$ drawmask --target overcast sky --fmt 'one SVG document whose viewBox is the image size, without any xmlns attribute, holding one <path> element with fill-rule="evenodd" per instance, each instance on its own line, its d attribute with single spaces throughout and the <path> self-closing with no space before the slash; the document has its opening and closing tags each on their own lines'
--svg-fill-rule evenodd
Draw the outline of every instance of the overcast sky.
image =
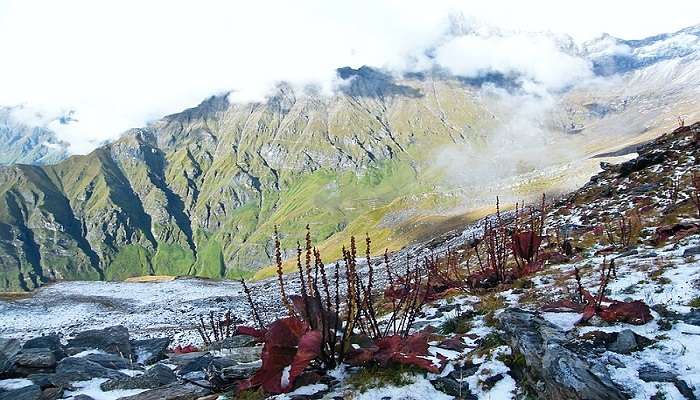
<svg viewBox="0 0 700 400">
<path fill-rule="evenodd" d="M 532 79 L 552 88 L 587 72 L 579 60 L 563 55 L 550 43 L 512 34 L 495 42 L 472 38 L 441 44 L 449 25 L 449 15 L 464 15 L 466 21 L 511 31 L 549 31 L 568 34 L 580 42 L 605 32 L 628 39 L 669 32 L 700 23 L 700 1 L 667 0 L 662 2 L 608 0 L 564 1 L 375 1 L 201 1 L 69 1 L 0 0 L 0 106 L 24 105 L 33 112 L 22 115 L 30 120 L 38 109 L 47 120 L 68 110 L 75 110 L 75 122 L 67 125 L 51 124 L 72 146 L 72 152 L 88 152 L 100 141 L 113 138 L 126 129 L 143 125 L 151 120 L 195 105 L 209 95 L 235 90 L 234 99 L 260 100 L 274 83 L 284 79 L 298 84 L 314 82 L 328 89 L 333 85 L 335 67 L 369 65 L 397 71 L 421 67 L 421 51 L 436 46 L 438 61 L 456 72 L 477 73 L 496 64 L 505 71 L 524 69 Z M 540 61 L 545 58 L 553 68 Z M 34 123 L 49 123 L 38 119 Z"/>
</svg>

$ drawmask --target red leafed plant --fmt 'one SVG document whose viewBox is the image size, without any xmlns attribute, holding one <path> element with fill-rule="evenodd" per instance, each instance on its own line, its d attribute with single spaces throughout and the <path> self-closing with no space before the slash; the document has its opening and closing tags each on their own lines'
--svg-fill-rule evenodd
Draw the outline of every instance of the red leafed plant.
<svg viewBox="0 0 700 400">
<path fill-rule="evenodd" d="M 272 323 L 265 334 L 265 342 L 262 352 L 262 367 L 249 379 L 239 385 L 239 389 L 243 390 L 260 386 L 268 393 L 283 393 L 289 391 L 293 386 L 294 381 L 320 353 L 321 343 L 321 332 L 310 329 L 308 324 L 295 317 L 286 317 Z"/>
<path fill-rule="evenodd" d="M 653 319 L 649 307 L 643 302 L 638 300 L 627 302 L 612 300 L 605 297 L 604 293 L 611 277 L 615 275 L 615 264 L 612 260 L 608 264 L 604 259 L 601 269 L 601 274 L 599 287 L 596 294 L 592 295 L 589 291 L 582 287 L 579 271 L 576 267 L 574 271 L 577 284 L 577 291 L 573 300 L 565 299 L 544 306 L 542 310 L 549 311 L 559 311 L 570 310 L 583 313 L 580 322 L 586 322 L 596 315 L 605 321 L 610 323 L 621 322 L 638 325 L 641 325 Z"/>
<path fill-rule="evenodd" d="M 176 354 L 184 354 L 189 353 L 196 352 L 200 351 L 197 347 L 191 344 L 189 344 L 184 346 L 178 345 L 172 349 L 172 352 Z"/>
<path fill-rule="evenodd" d="M 416 333 L 403 337 L 399 335 L 394 335 L 382 337 L 374 341 L 366 337 L 359 338 L 353 343 L 355 346 L 348 354 L 346 360 L 348 364 L 357 366 L 375 363 L 383 367 L 393 363 L 415 366 L 430 372 L 437 373 L 444 367 L 444 358 L 437 358 L 431 355 L 428 350 L 428 339 L 425 333 Z"/>
</svg>

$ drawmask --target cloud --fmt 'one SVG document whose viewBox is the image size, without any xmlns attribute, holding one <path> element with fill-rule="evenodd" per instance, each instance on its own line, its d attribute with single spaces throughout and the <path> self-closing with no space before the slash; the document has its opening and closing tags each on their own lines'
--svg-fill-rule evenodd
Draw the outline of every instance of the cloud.
<svg viewBox="0 0 700 400">
<path fill-rule="evenodd" d="M 210 95 L 233 91 L 232 98 L 241 101 L 261 100 L 281 80 L 300 88 L 312 84 L 328 94 L 336 84 L 335 68 L 369 65 L 397 72 L 426 68 L 436 61 L 425 56 L 427 50 L 436 50 L 437 62 L 458 73 L 469 75 L 492 69 L 520 74 L 537 87 L 555 88 L 565 85 L 570 76 L 561 71 L 568 69 L 576 76 L 583 74 L 581 62 L 558 51 L 557 44 L 517 35 L 454 38 L 449 16 L 462 13 L 491 26 L 503 26 L 513 30 L 568 32 L 578 39 L 606 30 L 623 36 L 643 26 L 648 34 L 680 28 L 691 16 L 700 14 L 700 6 L 673 7 L 674 0 L 652 9 L 629 1 L 614 2 L 595 0 L 576 7 L 553 2 L 538 6 L 525 2 L 498 0 L 480 2 L 436 1 L 427 6 L 425 2 L 406 0 L 330 2 L 320 0 L 239 2 L 204 0 L 196 2 L 155 0 L 146 2 L 133 0 L 108 1 L 72 0 L 60 1 L 0 0 L 0 106 L 25 105 L 27 109 L 37 110 L 62 139 L 71 143 L 71 152 L 85 153 L 106 140 L 114 139 L 125 130 L 195 105 Z M 72 109 L 73 121 L 63 124 L 55 120 Z M 555 70 L 544 68 L 550 62 L 562 67 Z"/>
</svg>

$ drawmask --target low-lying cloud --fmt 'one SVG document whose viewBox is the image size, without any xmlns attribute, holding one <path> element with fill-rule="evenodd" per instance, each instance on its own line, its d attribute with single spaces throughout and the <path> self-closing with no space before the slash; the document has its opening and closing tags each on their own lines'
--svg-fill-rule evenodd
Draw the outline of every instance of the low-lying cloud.
<svg viewBox="0 0 700 400">
<path fill-rule="evenodd" d="M 369 65 L 399 74 L 438 66 L 468 78 L 493 72 L 517 79 L 527 95 L 544 96 L 589 76 L 591 67 L 570 48 L 574 44 L 560 34 L 536 35 L 521 32 L 546 30 L 571 33 L 577 41 L 606 30 L 617 35 L 639 36 L 681 28 L 700 12 L 699 5 L 642 7 L 635 2 L 595 0 L 576 7 L 559 2 L 540 8 L 526 2 L 503 0 L 467 4 L 448 0 L 428 3 L 416 1 L 356 1 L 343 3 L 309 0 L 294 2 L 222 2 L 206 0 L 195 3 L 127 0 L 99 2 L 80 0 L 56 2 L 0 0 L 0 48 L 4 59 L 0 66 L 0 106 L 25 106 L 15 118 L 49 127 L 77 153 L 84 153 L 126 130 L 194 105 L 210 95 L 230 92 L 232 101 L 261 101 L 280 80 L 298 87 L 313 85 L 329 95 L 337 84 L 336 67 Z M 472 29 L 476 20 L 500 29 Z M 468 14 L 468 20 L 454 17 Z"/>
</svg>

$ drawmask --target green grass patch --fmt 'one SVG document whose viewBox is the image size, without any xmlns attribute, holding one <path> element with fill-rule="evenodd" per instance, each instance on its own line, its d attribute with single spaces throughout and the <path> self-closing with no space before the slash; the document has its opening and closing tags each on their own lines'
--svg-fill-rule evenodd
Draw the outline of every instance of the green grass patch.
<svg viewBox="0 0 700 400">
<path fill-rule="evenodd" d="M 372 366 L 360 369 L 351 375 L 346 379 L 346 383 L 351 387 L 361 393 L 366 392 L 367 390 L 389 386 L 401 387 L 413 383 L 413 376 L 416 372 L 415 368 L 399 364 L 392 364 L 386 367 Z"/>
</svg>

